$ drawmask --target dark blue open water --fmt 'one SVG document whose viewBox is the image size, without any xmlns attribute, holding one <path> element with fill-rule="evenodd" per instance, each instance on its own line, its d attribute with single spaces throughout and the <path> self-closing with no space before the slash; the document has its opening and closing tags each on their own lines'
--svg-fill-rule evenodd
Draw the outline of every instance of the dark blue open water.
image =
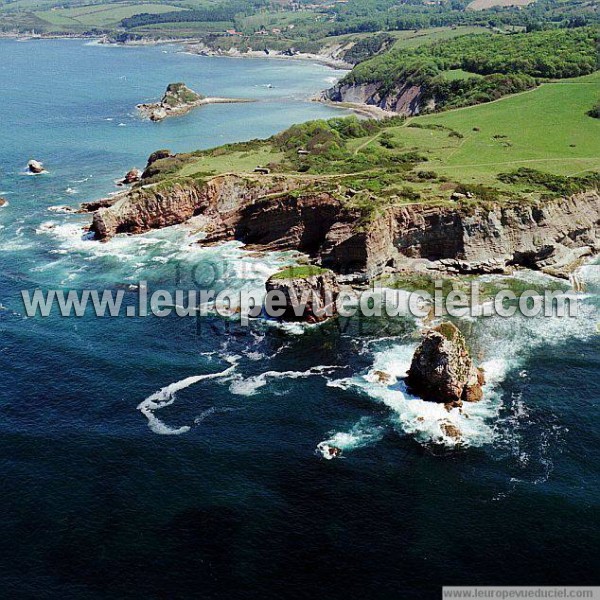
<svg viewBox="0 0 600 600">
<path fill-rule="evenodd" d="M 195 235 L 181 227 L 101 244 L 81 238 L 89 218 L 50 211 L 49 207 L 94 199 L 115 190 L 111 182 L 160 146 L 180 151 L 271 134 L 294 122 L 340 113 L 302 100 L 328 85 L 336 73 L 322 66 L 261 60 L 208 59 L 176 53 L 176 47 L 120 48 L 84 45 L 81 41 L 0 42 L 0 194 L 10 202 L 0 210 L 0 596 L 8 598 L 439 598 L 441 584 L 595 584 L 598 570 L 598 506 L 600 337 L 596 332 L 600 285 L 597 265 L 581 272 L 588 289 L 575 319 L 473 319 L 459 323 L 489 375 L 485 401 L 468 409 L 470 418 L 455 416 L 468 444 L 460 450 L 439 442 L 440 407 L 408 396 L 400 383 L 389 386 L 373 382 L 372 370 L 382 369 L 401 378 L 416 344 L 419 324 L 409 320 L 362 319 L 308 329 L 280 328 L 258 321 L 245 328 L 219 318 L 24 318 L 21 289 L 116 289 L 146 278 L 152 287 L 175 288 L 177 276 L 204 282 L 218 265 L 217 289 L 261 288 L 267 276 L 292 258 L 288 255 L 251 256 L 231 244 L 216 249 L 191 248 Z M 249 105 L 211 106 L 157 125 L 137 119 L 134 104 L 158 97 L 167 83 L 177 79 L 207 94 L 250 96 L 262 101 Z M 344 449 L 344 459 L 326 461 L 314 452 L 318 442 L 330 439 Z M 51 173 L 36 178 L 20 174 L 29 158 L 43 159 Z M 171 405 L 145 415 L 136 407 L 149 398 Z"/>
</svg>

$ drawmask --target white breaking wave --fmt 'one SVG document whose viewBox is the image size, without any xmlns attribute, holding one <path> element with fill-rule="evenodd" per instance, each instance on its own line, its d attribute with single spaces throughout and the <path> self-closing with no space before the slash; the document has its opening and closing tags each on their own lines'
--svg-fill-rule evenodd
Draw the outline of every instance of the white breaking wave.
<svg viewBox="0 0 600 600">
<path fill-rule="evenodd" d="M 192 376 L 173 383 L 159 390 L 147 398 L 136 407 L 147 418 L 150 429 L 155 433 L 161 435 L 179 435 L 186 433 L 190 430 L 190 426 L 171 427 L 158 418 L 154 413 L 161 409 L 171 405 L 175 402 L 177 392 L 203 380 L 219 378 L 225 377 L 233 372 L 236 366 L 236 361 L 230 360 L 231 366 L 221 372 L 201 375 Z"/>
<path fill-rule="evenodd" d="M 328 382 L 328 386 L 357 390 L 386 405 L 392 411 L 391 420 L 395 427 L 424 444 L 435 443 L 450 447 L 481 446 L 495 441 L 500 434 L 495 426 L 502 401 L 501 383 L 513 373 L 521 379 L 525 374 L 521 368 L 532 352 L 545 345 L 556 345 L 572 339 L 587 340 L 596 335 L 597 307 L 597 296 L 580 294 L 578 312 L 576 317 L 545 317 L 527 318 L 519 315 L 509 318 L 496 317 L 464 318 L 465 326 L 471 328 L 472 349 L 477 363 L 485 370 L 484 399 L 476 403 L 464 403 L 463 407 L 447 411 L 442 403 L 428 402 L 409 394 L 403 381 L 409 368 L 416 345 L 404 342 L 394 344 L 389 338 L 367 342 L 367 348 L 383 342 L 388 346 L 384 349 L 375 350 L 373 363 L 368 372 L 351 377 Z M 596 264 L 581 269 L 581 278 L 593 285 L 600 271 Z M 460 433 L 457 438 L 447 433 L 455 434 L 457 429 Z M 383 377 L 377 371 L 385 373 L 388 377 Z M 526 275 L 536 279 L 537 274 Z M 451 424 L 456 430 L 448 429 Z"/>
<path fill-rule="evenodd" d="M 48 207 L 47 210 L 51 212 L 60 213 L 70 214 L 75 212 L 74 209 L 68 206 L 64 205 L 54 205 Z"/>
<path fill-rule="evenodd" d="M 256 394 L 259 389 L 267 385 L 269 379 L 283 379 L 287 378 L 292 379 L 304 378 L 312 376 L 323 376 L 331 373 L 336 370 L 342 368 L 337 366 L 317 366 L 304 371 L 286 371 L 282 372 L 276 371 L 268 371 L 259 375 L 244 379 L 240 376 L 232 382 L 229 389 L 233 393 L 238 395 L 251 396 Z"/>
<path fill-rule="evenodd" d="M 356 389 L 387 406 L 392 411 L 391 422 L 397 429 L 412 436 L 421 443 L 437 443 L 452 447 L 459 444 L 463 446 L 478 446 L 490 440 L 494 432 L 486 423 L 486 419 L 494 415 L 496 411 L 489 384 L 486 388 L 486 398 L 478 403 L 466 403 L 462 409 L 456 408 L 448 412 L 442 403 L 425 401 L 408 393 L 402 380 L 406 376 L 416 344 L 400 344 L 375 353 L 372 367 L 367 373 L 348 378 L 328 382 L 328 386 L 346 389 Z M 462 433 L 458 439 L 448 435 L 445 426 L 455 426 Z M 379 440 L 375 437 L 366 439 L 364 443 L 374 443 Z M 390 378 L 383 382 L 378 371 L 387 375 Z"/>
<path fill-rule="evenodd" d="M 243 249 L 243 244 L 236 242 L 225 243 L 217 247 L 204 247 L 196 242 L 204 235 L 184 224 L 132 236 L 116 236 L 105 243 L 93 240 L 93 235 L 83 229 L 87 222 L 70 220 L 66 222 L 47 222 L 36 231 L 55 238 L 58 248 L 51 252 L 68 256 L 63 261 L 53 262 L 55 268 L 71 267 L 73 253 L 79 254 L 84 262 L 106 261 L 113 277 L 118 280 L 135 282 L 147 279 L 152 281 L 157 264 L 165 264 L 167 269 L 171 261 L 178 264 L 184 277 L 194 275 L 197 280 L 218 293 L 222 288 L 250 294 L 261 302 L 266 292 L 264 284 L 267 278 L 282 267 L 293 263 L 293 255 L 288 252 L 279 252 L 257 257 Z M 215 309 L 214 302 L 207 302 L 203 308 L 209 312 Z"/>
<path fill-rule="evenodd" d="M 362 417 L 348 432 L 337 432 L 331 433 L 329 438 L 320 442 L 317 446 L 316 452 L 320 454 L 325 458 L 329 460 L 335 457 L 328 452 L 329 448 L 338 448 L 344 453 L 360 448 L 371 445 L 382 439 L 385 431 L 385 426 L 374 424 L 373 419 L 369 417 Z"/>
<path fill-rule="evenodd" d="M 225 407 L 221 407 L 223 408 L 213 406 L 205 410 L 198 416 L 194 420 L 194 424 L 198 425 L 211 416 L 218 413 L 234 412 L 235 411 L 242 410 L 241 408 Z"/>
</svg>

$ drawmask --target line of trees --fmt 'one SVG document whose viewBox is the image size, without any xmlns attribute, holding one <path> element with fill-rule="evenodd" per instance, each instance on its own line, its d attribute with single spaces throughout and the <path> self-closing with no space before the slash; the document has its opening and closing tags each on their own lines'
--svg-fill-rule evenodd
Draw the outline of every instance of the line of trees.
<svg viewBox="0 0 600 600">
<path fill-rule="evenodd" d="M 232 22 L 238 15 L 246 13 L 251 15 L 258 7 L 258 3 L 252 3 L 240 1 L 236 1 L 197 9 L 168 12 L 158 14 L 142 13 L 122 20 L 121 25 L 126 29 L 157 24 L 166 23 L 197 22 Z"/>
<path fill-rule="evenodd" d="M 400 88 L 406 85 L 421 86 L 423 105 L 433 99 L 437 109 L 452 108 L 496 100 L 505 95 L 520 92 L 535 87 L 540 79 L 574 77 L 591 73 L 597 69 L 598 32 L 591 27 L 571 30 L 552 30 L 510 35 L 468 35 L 412 49 L 398 49 L 383 53 L 357 65 L 343 80 L 343 84 L 376 83 L 381 96 L 399 93 Z M 460 69 L 472 74 L 458 79 L 445 77 L 445 71 Z"/>
<path fill-rule="evenodd" d="M 451 0 L 435 5 L 426 5 L 420 0 L 406 0 L 399 4 L 393 0 L 349 0 L 348 3 L 337 5 L 334 11 L 337 20 L 331 28 L 331 34 L 336 35 L 367 32 L 417 29 L 445 26 L 462 25 L 472 25 L 496 27 L 511 26 L 525 27 L 529 31 L 558 27 L 563 28 L 581 27 L 600 22 L 600 13 L 594 3 L 587 0 L 539 0 L 525 7 L 494 7 L 486 10 L 476 11 L 466 10 L 470 0 Z"/>
<path fill-rule="evenodd" d="M 378 82 L 385 88 L 393 87 L 400 81 L 408 80 L 419 83 L 429 80 L 445 70 L 459 69 L 483 75 L 498 73 L 505 74 L 520 74 L 542 78 L 563 78 L 590 74 L 598 68 L 597 60 L 598 34 L 594 28 L 582 28 L 570 30 L 561 29 L 509 35 L 467 35 L 440 42 L 411 49 L 393 50 L 379 55 L 356 66 L 344 81 L 350 83 Z"/>
</svg>

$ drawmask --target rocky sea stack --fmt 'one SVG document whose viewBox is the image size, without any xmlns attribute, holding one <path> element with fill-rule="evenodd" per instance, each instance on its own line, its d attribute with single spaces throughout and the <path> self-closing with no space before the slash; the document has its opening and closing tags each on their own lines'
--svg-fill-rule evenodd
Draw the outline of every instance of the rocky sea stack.
<svg viewBox="0 0 600 600">
<path fill-rule="evenodd" d="M 142 175 L 142 171 L 136 168 L 134 168 L 127 172 L 123 180 L 123 184 L 132 184 L 137 182 L 141 180 Z"/>
<path fill-rule="evenodd" d="M 287 268 L 272 276 L 266 282 L 267 293 L 276 291 L 282 293 L 285 300 L 285 310 L 280 319 L 288 321 L 301 321 L 309 323 L 318 323 L 335 316 L 337 312 L 336 302 L 339 295 L 339 287 L 335 274 L 331 271 L 314 266 L 296 266 Z"/>
<path fill-rule="evenodd" d="M 45 169 L 42 163 L 36 160 L 32 159 L 28 163 L 27 167 L 29 172 L 35 174 L 40 174 L 45 172 Z"/>
<path fill-rule="evenodd" d="M 414 354 L 406 382 L 410 390 L 425 400 L 439 402 L 453 406 L 459 406 L 463 401 L 474 402 L 481 400 L 483 395 L 482 386 L 485 382 L 482 370 L 475 367 L 469 354 L 464 337 L 456 326 L 448 321 L 424 333 L 424 338 Z"/>
</svg>

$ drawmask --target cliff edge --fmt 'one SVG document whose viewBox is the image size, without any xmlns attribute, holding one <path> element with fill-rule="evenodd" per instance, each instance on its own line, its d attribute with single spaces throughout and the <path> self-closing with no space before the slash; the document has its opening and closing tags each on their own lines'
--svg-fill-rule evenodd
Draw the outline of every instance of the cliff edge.
<svg viewBox="0 0 600 600">
<path fill-rule="evenodd" d="M 446 205 L 418 204 L 390 206 L 380 209 L 373 218 L 365 222 L 363 213 L 349 202 L 343 190 L 319 190 L 300 176 L 284 175 L 246 175 L 224 174 L 202 180 L 179 180 L 171 183 L 137 187 L 111 200 L 110 205 L 94 203 L 90 208 L 95 211 L 91 228 L 98 239 L 107 239 L 119 233 L 138 233 L 182 223 L 194 217 L 198 227 L 206 232 L 205 241 L 211 243 L 236 240 L 268 250 L 298 250 L 309 254 L 323 266 L 339 273 L 363 273 L 370 277 L 377 276 L 387 268 L 401 268 L 411 259 L 427 259 L 436 268 L 459 273 L 503 272 L 513 266 L 522 266 L 564 277 L 587 256 L 600 251 L 600 196 L 598 191 L 581 192 L 568 197 L 523 201 Z"/>
</svg>

